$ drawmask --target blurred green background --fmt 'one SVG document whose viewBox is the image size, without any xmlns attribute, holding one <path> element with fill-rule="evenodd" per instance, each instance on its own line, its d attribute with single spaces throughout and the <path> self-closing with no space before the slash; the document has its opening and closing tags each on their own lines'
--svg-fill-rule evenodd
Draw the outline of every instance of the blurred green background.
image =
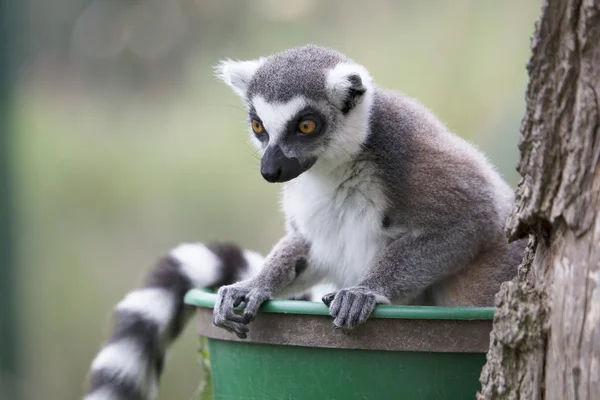
<svg viewBox="0 0 600 400">
<path fill-rule="evenodd" d="M 213 78 L 212 68 L 221 58 L 247 59 L 311 42 L 336 48 L 367 67 L 381 86 L 400 90 L 421 100 L 455 131 L 484 150 L 514 187 L 517 183 L 516 165 L 520 121 L 523 115 L 530 39 L 539 10 L 539 1 L 449 0 L 445 1 L 269 0 L 21 0 L 23 19 L 18 25 L 20 61 L 14 101 L 15 123 L 13 146 L 19 318 L 21 337 L 19 352 L 25 371 L 17 380 L 25 399 L 65 400 L 81 398 L 88 366 L 106 336 L 110 312 L 117 301 L 137 283 L 156 258 L 181 241 L 227 239 L 265 253 L 282 232 L 282 218 L 277 207 L 277 186 L 267 184 L 259 174 L 257 157 L 248 140 L 244 112 L 233 92 Z M 172 351 L 161 387 L 161 399 L 189 399 L 199 384 L 201 373 L 196 356 L 198 342 L 191 325 Z"/>
</svg>

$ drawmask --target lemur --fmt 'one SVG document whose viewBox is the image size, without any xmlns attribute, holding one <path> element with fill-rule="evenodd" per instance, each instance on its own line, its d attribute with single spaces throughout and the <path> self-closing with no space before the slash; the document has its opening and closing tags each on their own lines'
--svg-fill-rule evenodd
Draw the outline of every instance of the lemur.
<svg viewBox="0 0 600 400">
<path fill-rule="evenodd" d="M 83 400 L 151 400 L 157 397 L 159 379 L 163 370 L 167 349 L 182 332 L 187 322 L 193 314 L 193 308 L 184 304 L 183 300 L 186 292 L 193 288 L 215 289 L 221 286 L 255 276 L 264 265 L 264 258 L 259 253 L 241 248 L 232 243 L 183 243 L 175 248 L 167 255 L 159 259 L 146 276 L 143 286 L 128 293 L 116 306 L 109 339 L 93 360 L 89 374 L 87 393 Z M 288 299 L 318 301 L 332 287 L 322 283 L 307 291 L 287 296 Z"/>
<path fill-rule="evenodd" d="M 252 139 L 261 153 L 261 174 L 267 182 L 282 184 L 282 207 L 286 222 L 286 234 L 269 253 L 261 270 L 255 277 L 219 288 L 212 322 L 244 339 L 261 304 L 269 298 L 303 290 L 322 280 L 334 285 L 337 289 L 323 297 L 337 328 L 349 331 L 366 322 L 377 304 L 414 304 L 448 306 L 490 306 L 501 283 L 515 276 L 526 245 L 525 239 L 509 244 L 504 232 L 505 221 L 514 203 L 513 191 L 479 150 L 452 132 L 419 102 L 400 93 L 378 87 L 367 69 L 335 50 L 313 45 L 307 45 L 249 61 L 223 61 L 217 68 L 218 76 L 245 102 Z M 234 305 L 246 304 L 243 314 L 234 313 Z"/>
<path fill-rule="evenodd" d="M 500 283 L 515 276 L 526 242 L 508 243 L 502 228 L 514 201 L 512 191 L 481 152 L 451 132 L 419 102 L 404 95 L 378 87 L 366 69 L 335 50 L 309 44 L 250 61 L 225 60 L 216 67 L 217 75 L 239 95 L 247 107 L 251 139 L 261 154 L 261 174 L 267 182 L 282 184 L 282 205 L 287 233 L 266 257 L 232 244 L 183 244 L 161 259 L 148 275 L 144 286 L 127 294 L 116 307 L 111 335 L 92 363 L 86 400 L 155 400 L 167 348 L 179 336 L 193 311 L 183 303 L 184 294 L 191 288 L 220 288 L 212 322 L 244 339 L 260 305 L 270 297 L 321 300 L 330 307 L 334 327 L 350 331 L 367 320 L 377 303 L 482 306 L 491 305 Z M 235 305 L 246 304 L 242 315 L 233 312 Z"/>
</svg>

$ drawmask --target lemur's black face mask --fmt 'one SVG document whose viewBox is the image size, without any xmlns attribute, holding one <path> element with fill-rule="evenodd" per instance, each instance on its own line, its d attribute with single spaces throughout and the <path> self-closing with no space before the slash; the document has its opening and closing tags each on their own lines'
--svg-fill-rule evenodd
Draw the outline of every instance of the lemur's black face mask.
<svg viewBox="0 0 600 400">
<path fill-rule="evenodd" d="M 262 157 L 261 164 L 261 173 L 264 179 L 271 183 L 280 183 L 289 181 L 295 178 L 313 166 L 316 161 L 316 158 L 310 158 L 307 160 L 302 162 L 296 158 L 287 158 L 278 144 L 274 146 L 268 146 Z"/>
</svg>

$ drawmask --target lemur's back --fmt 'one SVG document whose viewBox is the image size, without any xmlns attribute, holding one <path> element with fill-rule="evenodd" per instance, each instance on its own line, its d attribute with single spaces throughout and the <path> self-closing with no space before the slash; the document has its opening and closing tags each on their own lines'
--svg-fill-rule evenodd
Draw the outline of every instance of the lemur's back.
<svg viewBox="0 0 600 400">
<path fill-rule="evenodd" d="M 513 191 L 495 170 L 485 156 L 470 144 L 448 130 L 438 119 L 419 103 L 398 93 L 379 89 L 375 97 L 372 116 L 372 131 L 366 146 L 378 164 L 390 204 L 387 214 L 395 222 L 410 226 L 412 231 L 437 230 L 443 231 L 462 220 L 462 231 L 468 230 L 468 241 L 464 244 L 472 247 L 471 261 L 462 270 L 442 279 L 427 290 L 412 304 L 483 306 L 492 305 L 494 296 L 501 283 L 515 276 L 525 245 L 525 240 L 509 245 L 504 233 L 504 223 L 513 205 Z"/>
<path fill-rule="evenodd" d="M 517 274 L 518 267 L 522 259 L 527 242 L 526 240 L 521 240 L 508 244 L 505 239 L 499 239 L 496 243 L 481 252 L 475 260 L 463 270 L 434 285 L 427 290 L 421 305 L 486 307 L 494 305 L 494 297 L 503 282 L 510 280 Z"/>
</svg>

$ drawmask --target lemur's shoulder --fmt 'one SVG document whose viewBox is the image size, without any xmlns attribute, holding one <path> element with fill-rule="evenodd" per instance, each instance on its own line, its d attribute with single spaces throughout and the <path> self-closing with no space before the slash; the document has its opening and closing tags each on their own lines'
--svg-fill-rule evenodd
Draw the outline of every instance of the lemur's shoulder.
<svg viewBox="0 0 600 400">
<path fill-rule="evenodd" d="M 513 191 L 482 151 L 473 144 L 453 132 L 430 110 L 419 101 L 396 91 L 376 88 L 370 119 L 370 131 L 365 147 L 366 158 L 376 163 L 380 178 L 393 209 L 411 210 L 412 218 L 423 219 L 429 217 L 439 220 L 438 214 L 450 215 L 455 218 L 468 218 L 471 213 L 488 215 L 494 220 L 503 220 L 509 211 L 513 201 Z M 454 213 L 446 213 L 451 208 Z"/>
</svg>

